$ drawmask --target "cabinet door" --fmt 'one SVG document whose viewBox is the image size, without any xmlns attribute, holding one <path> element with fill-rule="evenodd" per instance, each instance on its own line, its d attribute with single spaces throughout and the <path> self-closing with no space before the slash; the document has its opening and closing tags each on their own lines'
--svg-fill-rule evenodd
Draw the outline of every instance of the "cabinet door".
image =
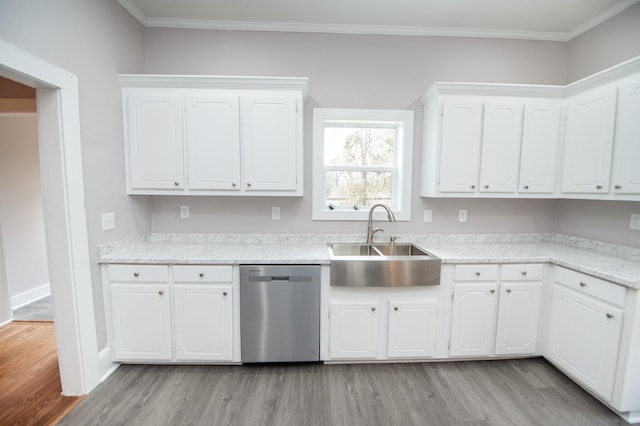
<svg viewBox="0 0 640 426">
<path fill-rule="evenodd" d="M 453 101 L 445 101 L 443 105 L 441 120 L 439 177 L 438 188 L 440 192 L 476 192 L 480 160 L 480 151 L 482 132 L 482 118 L 483 104 L 479 102 Z"/>
<path fill-rule="evenodd" d="M 612 175 L 613 192 L 619 194 L 640 194 L 640 79 L 619 87 L 619 95 L 615 136 L 614 157 Z"/>
<path fill-rule="evenodd" d="M 496 292 L 497 284 L 493 283 L 481 284 L 472 283 L 468 284 L 454 284 L 450 345 L 450 356 L 486 356 L 491 355 L 496 313 L 497 296 Z"/>
<path fill-rule="evenodd" d="M 378 353 L 379 316 L 377 302 L 330 302 L 330 355 L 332 359 L 363 359 L 376 358 Z"/>
<path fill-rule="evenodd" d="M 437 301 L 419 301 L 413 302 L 389 301 L 388 339 L 388 358 L 400 358 L 431 357 L 435 355 Z"/>
<path fill-rule="evenodd" d="M 496 336 L 495 355 L 532 354 L 536 353 L 541 296 L 542 283 L 516 283 L 502 282 L 500 288 L 500 292 Z"/>
<path fill-rule="evenodd" d="M 298 128 L 299 115 L 296 109 L 297 102 L 295 96 L 282 96 L 278 97 L 245 97 L 242 101 L 242 135 L 243 141 L 244 189 L 248 191 L 295 191 L 297 187 L 297 164 L 299 139 Z"/>
<path fill-rule="evenodd" d="M 567 127 L 563 166 L 563 172 L 562 191 L 570 193 L 608 193 L 611 162 L 616 101 L 616 87 L 603 87 L 575 97 L 570 99 L 567 105 L 568 110 Z"/>
<path fill-rule="evenodd" d="M 554 285 L 553 292 L 547 350 L 549 358 L 578 380 L 608 400 L 611 400 L 618 356 L 623 320 L 623 312 L 596 299 L 578 293 L 559 285 Z"/>
<path fill-rule="evenodd" d="M 174 288 L 175 336 L 175 360 L 205 360 L 228 361 L 233 360 L 232 288 L 228 286 L 190 285 L 176 284 Z"/>
<path fill-rule="evenodd" d="M 484 122 L 483 129 L 480 171 L 480 192 L 492 192 L 507 193 L 516 191 L 518 176 L 522 133 L 523 105 L 519 103 L 498 103 L 486 102 L 484 108 Z"/>
<path fill-rule="evenodd" d="M 222 96 L 187 96 L 186 101 L 186 135 L 188 159 L 188 188 L 196 190 L 237 190 L 241 189 L 240 170 L 240 141 L 239 98 Z"/>
<path fill-rule="evenodd" d="M 523 193 L 553 193 L 555 185 L 556 163 L 556 154 L 558 142 L 560 121 L 560 104 L 544 104 L 525 104 L 519 182 L 519 191 Z"/>
<path fill-rule="evenodd" d="M 116 284 L 110 284 L 113 332 L 114 358 L 119 361 L 136 360 L 163 360 L 168 361 L 172 359 L 171 338 L 171 322 L 169 284 L 161 284 L 127 285 Z"/>
<path fill-rule="evenodd" d="M 127 139 L 129 158 L 128 165 L 130 189 L 183 189 L 184 185 L 181 96 L 177 95 L 149 94 L 132 94 L 127 95 Z"/>
</svg>

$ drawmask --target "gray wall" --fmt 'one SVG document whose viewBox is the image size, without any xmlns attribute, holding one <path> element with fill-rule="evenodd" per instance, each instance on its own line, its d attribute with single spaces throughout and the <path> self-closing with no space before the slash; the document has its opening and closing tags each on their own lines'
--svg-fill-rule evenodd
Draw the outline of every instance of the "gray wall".
<svg viewBox="0 0 640 426">
<path fill-rule="evenodd" d="M 337 107 L 411 109 L 415 111 L 415 139 L 413 169 L 412 221 L 384 225 L 385 231 L 403 233 L 444 232 L 552 232 L 555 228 L 555 201 L 481 200 L 451 200 L 423 199 L 418 196 L 422 124 L 420 97 L 434 81 L 465 81 L 519 83 L 564 84 L 567 76 L 567 47 L 566 43 L 478 39 L 271 33 L 161 29 L 147 29 L 146 50 L 146 71 L 150 73 L 303 76 L 310 77 L 309 98 L 305 105 L 305 194 L 303 198 L 164 197 L 152 197 L 152 230 L 159 232 L 367 232 L 362 222 L 311 221 L 311 192 L 312 110 L 316 107 Z M 192 218 L 185 221 L 178 216 L 180 204 L 190 205 Z M 460 207 L 468 210 L 468 223 L 457 223 L 457 211 Z M 271 221 L 271 206 L 281 206 L 281 221 Z M 423 223 L 424 209 L 433 209 L 433 223 Z"/>
<path fill-rule="evenodd" d="M 142 197 L 132 198 L 125 195 L 125 180 L 121 96 L 117 73 L 144 73 L 144 28 L 114 1 L 92 0 L 58 0 L 54 2 L 47 0 L 0 0 L 0 38 L 78 76 L 79 84 L 81 131 L 89 247 L 92 263 L 92 278 L 99 350 L 107 345 L 101 281 L 97 261 L 96 245 L 150 230 L 149 199 Z M 101 212 L 116 212 L 117 230 L 101 232 Z"/>
</svg>

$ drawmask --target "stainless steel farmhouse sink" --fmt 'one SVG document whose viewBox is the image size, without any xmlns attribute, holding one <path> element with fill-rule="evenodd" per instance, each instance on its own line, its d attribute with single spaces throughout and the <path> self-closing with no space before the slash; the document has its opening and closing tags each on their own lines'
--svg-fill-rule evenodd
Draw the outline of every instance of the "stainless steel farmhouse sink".
<svg viewBox="0 0 640 426">
<path fill-rule="evenodd" d="M 330 265 L 330 286 L 372 287 L 432 286 L 440 284 L 441 259 L 426 251 L 412 244 L 399 243 L 395 244 L 354 244 L 337 243 L 329 245 Z"/>
</svg>

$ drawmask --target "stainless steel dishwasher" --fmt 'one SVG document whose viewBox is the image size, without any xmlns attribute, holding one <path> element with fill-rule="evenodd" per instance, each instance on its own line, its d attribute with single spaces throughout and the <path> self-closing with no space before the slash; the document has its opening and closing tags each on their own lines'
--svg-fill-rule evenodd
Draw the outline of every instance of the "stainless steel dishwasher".
<svg viewBox="0 0 640 426">
<path fill-rule="evenodd" d="M 320 265 L 240 265 L 240 274 L 241 359 L 243 363 L 274 362 L 300 362 L 319 361 L 320 305 Z"/>
</svg>

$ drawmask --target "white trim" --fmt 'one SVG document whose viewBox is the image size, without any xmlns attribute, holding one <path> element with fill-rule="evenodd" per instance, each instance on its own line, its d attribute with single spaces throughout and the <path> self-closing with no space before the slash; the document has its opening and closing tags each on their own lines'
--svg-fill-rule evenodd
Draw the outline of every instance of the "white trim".
<svg viewBox="0 0 640 426">
<path fill-rule="evenodd" d="M 585 33 L 590 30 L 637 3 L 639 0 L 625 0 L 608 9 L 599 15 L 575 28 L 567 33 L 568 39 L 567 41 L 570 41 Z"/>
<path fill-rule="evenodd" d="M 112 361 L 112 350 L 111 346 L 108 346 L 98 353 L 99 360 L 100 382 L 102 382 L 108 378 L 121 364 L 116 362 Z"/>
<path fill-rule="evenodd" d="M 18 294 L 11 297 L 11 306 L 12 310 L 14 310 L 51 295 L 50 283 L 45 284 Z"/>
<path fill-rule="evenodd" d="M 97 342 L 84 197 L 80 131 L 80 109 L 77 77 L 7 42 L 0 40 L 0 75 L 7 77 L 36 88 L 41 170 L 49 275 L 54 302 L 55 329 L 60 373 L 63 395 L 80 395 L 88 393 L 100 382 Z"/>
<path fill-rule="evenodd" d="M 145 27 L 147 26 L 147 18 L 143 12 L 129 0 L 117 0 L 120 5 Z"/>
<path fill-rule="evenodd" d="M 354 120 L 403 123 L 399 126 L 398 149 L 397 155 L 398 161 L 394 197 L 400 197 L 392 208 L 397 221 L 411 221 L 412 155 L 414 140 L 413 136 L 414 118 L 414 111 L 410 110 L 337 109 L 333 108 L 315 108 L 313 112 L 313 145 L 312 198 L 312 220 L 368 220 L 369 209 L 357 210 L 348 210 L 344 209 L 328 210 L 325 205 L 324 188 L 325 179 L 324 172 L 324 123 L 329 120 Z M 385 220 L 387 214 L 381 210 L 373 213 L 376 220 Z M 396 192 L 400 187 L 400 193 Z"/>
</svg>

